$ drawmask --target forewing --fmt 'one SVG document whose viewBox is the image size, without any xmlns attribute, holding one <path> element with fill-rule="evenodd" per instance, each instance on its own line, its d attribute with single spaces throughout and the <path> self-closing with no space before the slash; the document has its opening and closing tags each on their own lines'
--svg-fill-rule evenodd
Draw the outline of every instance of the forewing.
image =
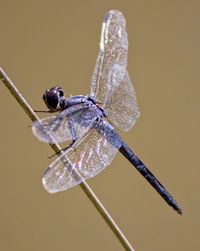
<svg viewBox="0 0 200 251">
<path fill-rule="evenodd" d="M 34 134 L 39 140 L 45 142 L 52 143 L 58 142 L 58 143 L 66 141 L 75 139 L 73 132 L 75 132 L 76 138 L 80 138 L 82 135 L 86 134 L 96 119 L 98 115 L 97 107 L 96 109 L 95 106 L 78 105 L 74 105 L 58 114 L 57 116 L 53 116 L 39 120 L 33 123 L 32 130 Z"/>
<path fill-rule="evenodd" d="M 118 86 L 112 94 L 112 95 L 105 107 L 107 117 L 110 122 L 116 127 L 123 131 L 127 131 L 131 129 L 140 115 L 139 110 L 137 103 L 136 96 L 133 85 L 132 84 L 128 73 L 127 70 L 123 78 Z"/>
<path fill-rule="evenodd" d="M 111 142 L 116 142 L 113 144 L 109 143 L 109 142 L 103 135 L 103 131 L 101 135 L 95 129 L 91 129 L 84 137 L 76 142 L 71 148 L 66 150 L 64 154 L 58 157 L 49 167 L 46 171 L 43 178 L 43 184 L 45 188 L 48 192 L 53 193 L 60 191 L 65 190 L 74 186 L 78 184 L 84 180 L 92 177 L 96 175 L 104 169 L 108 165 L 109 165 L 120 147 L 120 143 L 115 141 L 114 139 L 111 139 Z M 73 173 L 75 168 L 81 176 L 78 177 Z"/>
<path fill-rule="evenodd" d="M 116 10 L 112 10 L 106 14 L 102 25 L 102 29 L 100 41 L 100 46 L 98 55 L 92 78 L 91 83 L 91 95 L 96 98 L 97 102 L 101 103 L 103 109 L 113 92 L 115 90 L 125 74 L 127 62 L 127 57 L 128 43 L 124 17 L 123 17 L 122 13 Z"/>
</svg>

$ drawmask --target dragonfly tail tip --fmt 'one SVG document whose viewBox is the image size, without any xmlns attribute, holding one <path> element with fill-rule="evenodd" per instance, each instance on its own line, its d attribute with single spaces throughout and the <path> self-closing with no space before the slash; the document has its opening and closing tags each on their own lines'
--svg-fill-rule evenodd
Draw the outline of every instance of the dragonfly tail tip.
<svg viewBox="0 0 200 251">
<path fill-rule="evenodd" d="M 183 212 L 181 208 L 180 207 L 175 210 L 181 215 L 183 214 Z"/>
</svg>

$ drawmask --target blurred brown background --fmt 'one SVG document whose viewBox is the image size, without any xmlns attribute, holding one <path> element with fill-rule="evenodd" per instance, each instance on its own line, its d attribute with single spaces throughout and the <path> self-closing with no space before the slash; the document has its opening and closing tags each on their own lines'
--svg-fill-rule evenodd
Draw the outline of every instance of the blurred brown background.
<svg viewBox="0 0 200 251">
<path fill-rule="evenodd" d="M 154 190 L 136 171 L 122 155 L 118 154 L 110 166 L 103 172 L 88 182 L 136 250 L 174 250 L 199 250 L 200 246 L 199 230 L 200 226 L 199 169 L 199 130 L 200 120 L 199 113 L 200 103 L 199 94 L 200 90 L 199 79 L 200 34 L 199 1 L 119 1 L 115 0 L 87 1 L 0 1 L 0 64 L 34 109 L 45 109 L 41 96 L 44 90 L 56 84 L 62 85 L 67 95 L 84 94 L 89 93 L 89 86 L 98 51 L 101 26 L 104 14 L 111 9 L 119 9 L 126 17 L 129 40 L 128 69 L 136 90 L 141 116 L 131 132 L 120 134 L 128 144 L 173 195 L 184 211 L 183 217 L 179 215 L 168 206 Z M 0 136 L 1 140 L 0 147 L 1 162 L 0 175 L 0 250 L 10 251 L 15 250 L 59 251 L 70 250 L 123 250 L 123 248 L 79 187 L 53 195 L 48 194 L 42 187 L 41 176 L 51 160 L 46 157 L 54 153 L 47 144 L 41 143 L 33 136 L 30 128 L 31 122 L 4 86 L 0 83 L 0 111 L 1 125 Z"/>
</svg>

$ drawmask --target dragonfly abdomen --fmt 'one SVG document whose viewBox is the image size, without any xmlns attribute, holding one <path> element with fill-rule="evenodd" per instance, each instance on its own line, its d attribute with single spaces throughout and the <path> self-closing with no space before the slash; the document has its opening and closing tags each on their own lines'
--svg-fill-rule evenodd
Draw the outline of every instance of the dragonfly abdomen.
<svg viewBox="0 0 200 251">
<path fill-rule="evenodd" d="M 123 142 L 119 150 L 131 163 L 141 174 L 156 190 L 167 203 L 171 206 L 180 214 L 182 214 L 182 210 L 181 209 L 178 205 L 177 203 L 169 193 L 164 187 L 156 178 L 151 172 L 142 162 L 131 150 L 127 145 Z"/>
</svg>

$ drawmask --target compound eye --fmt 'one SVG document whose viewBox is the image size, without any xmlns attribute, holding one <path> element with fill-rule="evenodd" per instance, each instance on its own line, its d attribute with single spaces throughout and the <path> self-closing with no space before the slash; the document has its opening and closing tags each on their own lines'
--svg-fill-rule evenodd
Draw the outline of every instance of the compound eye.
<svg viewBox="0 0 200 251">
<path fill-rule="evenodd" d="M 59 91 L 60 98 L 61 97 L 65 96 L 64 95 L 64 92 L 61 88 Z"/>
<path fill-rule="evenodd" d="M 59 103 L 58 96 L 56 92 L 49 92 L 47 96 L 46 94 L 46 98 L 45 102 L 50 109 L 56 109 Z"/>
<path fill-rule="evenodd" d="M 43 99 L 46 103 L 46 98 L 49 92 L 48 88 L 43 95 Z"/>
<path fill-rule="evenodd" d="M 47 89 L 44 94 L 43 97 L 45 103 L 48 108 L 53 111 L 59 111 L 61 109 L 60 105 L 60 101 L 61 102 L 63 98 L 60 98 L 64 96 L 64 92 L 63 92 L 62 88 L 61 88 L 57 86 L 56 86 L 54 87 L 49 90 Z"/>
</svg>

